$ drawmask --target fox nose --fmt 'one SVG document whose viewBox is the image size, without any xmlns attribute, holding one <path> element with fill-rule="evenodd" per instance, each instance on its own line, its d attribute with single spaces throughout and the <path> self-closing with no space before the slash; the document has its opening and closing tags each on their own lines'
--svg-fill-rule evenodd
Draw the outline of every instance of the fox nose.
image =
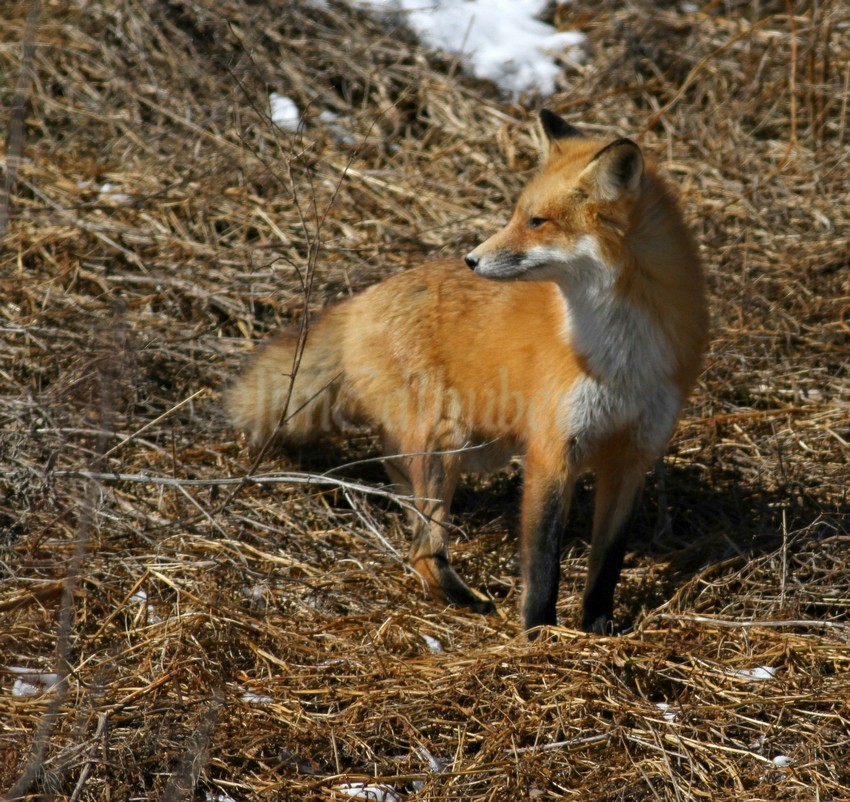
<svg viewBox="0 0 850 802">
<path fill-rule="evenodd" d="M 473 254 L 475 252 L 471 252 L 464 257 L 465 264 L 472 270 L 476 268 L 480 261 L 479 257 Z"/>
</svg>

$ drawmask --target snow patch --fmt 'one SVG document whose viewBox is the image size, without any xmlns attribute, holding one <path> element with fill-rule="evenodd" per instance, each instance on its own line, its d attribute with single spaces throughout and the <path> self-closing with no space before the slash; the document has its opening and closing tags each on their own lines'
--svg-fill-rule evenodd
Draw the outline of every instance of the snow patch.
<svg viewBox="0 0 850 802">
<path fill-rule="evenodd" d="M 401 797 L 392 789 L 384 785 L 370 785 L 363 783 L 350 783 L 337 787 L 335 790 L 342 794 L 361 800 L 369 800 L 372 802 L 401 802 Z"/>
<path fill-rule="evenodd" d="M 560 32 L 536 18 L 547 8 L 548 0 L 354 0 L 357 4 L 374 11 L 401 13 L 409 26 L 426 46 L 459 55 L 467 61 L 476 76 L 493 81 L 504 91 L 516 98 L 523 92 L 534 90 L 545 96 L 553 93 L 556 78 L 562 70 L 554 58 L 560 55 L 578 63 L 585 59 L 585 35 L 575 31 Z"/>
<path fill-rule="evenodd" d="M 54 673 L 46 673 L 25 667 L 13 666 L 6 666 L 5 671 L 18 675 L 12 686 L 11 695 L 15 697 L 21 697 L 38 696 L 57 685 L 60 677 Z"/>
<path fill-rule="evenodd" d="M 447 762 L 431 754 L 422 744 L 416 747 L 416 751 L 420 757 L 428 762 L 430 770 L 434 773 L 442 773 L 445 769 L 447 765 Z"/>
<path fill-rule="evenodd" d="M 205 794 L 206 798 L 206 802 L 235 802 L 235 800 L 227 794 L 221 793 L 214 794 L 208 791 Z"/>
<path fill-rule="evenodd" d="M 262 602 L 265 598 L 265 588 L 261 585 L 257 584 L 252 586 L 242 588 L 242 595 L 254 602 Z"/>
<path fill-rule="evenodd" d="M 279 94 L 275 92 L 271 92 L 269 96 L 269 103 L 271 119 L 278 127 L 293 132 L 297 130 L 301 119 L 299 109 L 295 103 L 291 98 Z"/>
<path fill-rule="evenodd" d="M 110 201 L 117 204 L 129 203 L 131 200 L 131 196 L 121 191 L 121 186 L 107 182 L 100 186 L 98 193 L 98 200 L 105 201 Z"/>
<path fill-rule="evenodd" d="M 730 669 L 729 673 L 738 677 L 755 680 L 770 680 L 775 678 L 776 672 L 776 668 L 768 666 L 762 666 L 750 669 Z"/>
<path fill-rule="evenodd" d="M 339 116 L 334 112 L 330 110 L 323 110 L 319 115 L 319 119 L 327 128 L 330 134 L 339 142 L 346 145 L 354 145 L 358 144 L 358 140 L 342 125 L 338 122 Z"/>
<path fill-rule="evenodd" d="M 138 588 L 130 597 L 129 601 L 143 606 L 147 606 L 147 624 L 152 625 L 162 623 L 163 619 L 158 615 L 151 605 L 149 605 L 147 592 L 142 588 Z"/>
<path fill-rule="evenodd" d="M 272 698 L 268 696 L 246 691 L 242 695 L 242 701 L 258 704 L 269 704 L 273 702 Z"/>
</svg>

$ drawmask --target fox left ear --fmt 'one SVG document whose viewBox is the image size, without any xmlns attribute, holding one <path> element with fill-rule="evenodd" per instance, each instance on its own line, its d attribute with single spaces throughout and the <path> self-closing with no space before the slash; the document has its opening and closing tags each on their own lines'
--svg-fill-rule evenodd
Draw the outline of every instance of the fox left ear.
<svg viewBox="0 0 850 802">
<path fill-rule="evenodd" d="M 598 152 L 581 174 L 581 178 L 589 188 L 591 197 L 601 200 L 616 201 L 628 194 L 633 194 L 638 190 L 644 171 L 644 162 L 641 150 L 636 143 L 628 139 L 618 139 Z"/>
</svg>

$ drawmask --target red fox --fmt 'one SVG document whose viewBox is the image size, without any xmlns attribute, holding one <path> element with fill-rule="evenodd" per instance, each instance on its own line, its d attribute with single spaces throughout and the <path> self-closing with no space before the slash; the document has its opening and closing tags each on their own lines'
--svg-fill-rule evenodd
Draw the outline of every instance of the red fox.
<svg viewBox="0 0 850 802">
<path fill-rule="evenodd" d="M 414 535 L 409 560 L 437 596 L 480 612 L 492 611 L 492 603 L 469 587 L 450 565 L 446 525 L 454 491 L 462 472 L 496 470 L 515 454 L 525 454 L 521 526 L 522 624 L 533 638 L 538 626 L 555 624 L 561 534 L 577 477 L 590 470 L 596 475 L 595 510 L 581 621 L 585 631 L 606 633 L 612 625 L 613 601 L 627 543 L 626 521 L 646 473 L 670 439 L 684 401 L 700 372 L 707 339 L 707 307 L 703 274 L 695 242 L 687 230 L 673 192 L 631 139 L 608 141 L 587 136 L 547 109 L 539 115 L 549 148 L 540 171 L 524 189 L 509 224 L 460 260 L 432 262 L 393 276 L 322 313 L 310 329 L 300 364 L 292 378 L 297 335 L 284 332 L 261 350 L 226 398 L 232 419 L 259 446 L 271 439 L 301 443 L 350 425 L 371 425 L 380 435 L 390 480 L 415 498 Z"/>
</svg>

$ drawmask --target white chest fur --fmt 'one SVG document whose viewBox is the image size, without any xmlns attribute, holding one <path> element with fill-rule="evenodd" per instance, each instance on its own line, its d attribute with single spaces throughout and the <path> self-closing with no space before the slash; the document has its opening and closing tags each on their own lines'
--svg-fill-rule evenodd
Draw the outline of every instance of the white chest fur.
<svg viewBox="0 0 850 802">
<path fill-rule="evenodd" d="M 564 414 L 575 457 L 579 461 L 601 438 L 623 432 L 631 434 L 636 447 L 657 454 L 661 452 L 672 433 L 681 403 L 680 393 L 671 379 L 675 357 L 665 332 L 649 313 L 616 294 L 608 281 L 601 280 L 570 287 L 564 292 L 569 310 L 569 338 L 573 347 L 587 363 L 590 372 L 578 381 L 570 393 Z"/>
</svg>

